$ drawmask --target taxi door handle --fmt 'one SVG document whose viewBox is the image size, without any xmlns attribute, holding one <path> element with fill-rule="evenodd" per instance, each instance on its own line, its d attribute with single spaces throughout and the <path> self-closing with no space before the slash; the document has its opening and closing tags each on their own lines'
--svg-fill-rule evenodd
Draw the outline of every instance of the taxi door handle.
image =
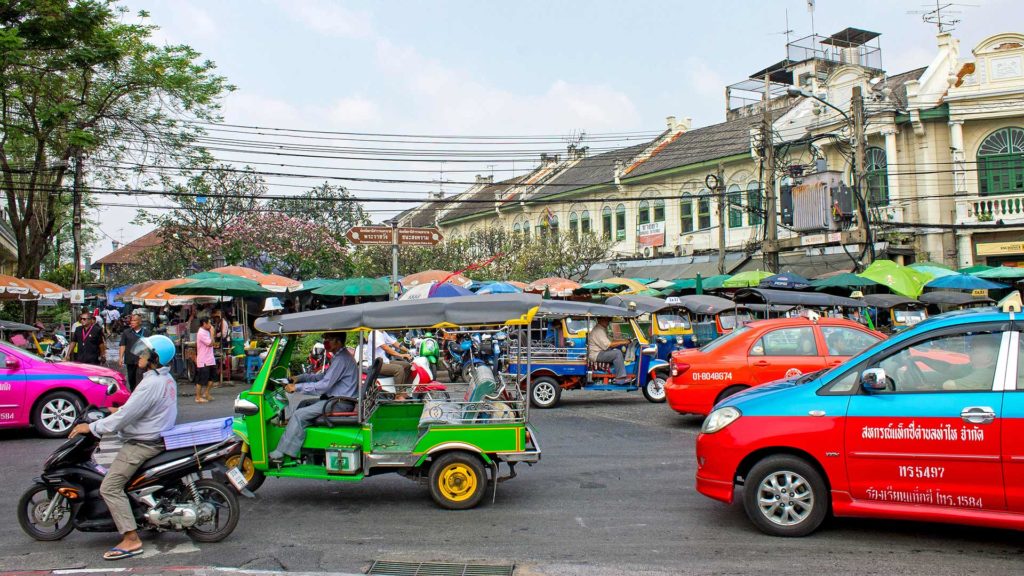
<svg viewBox="0 0 1024 576">
<path fill-rule="evenodd" d="M 965 407 L 961 412 L 961 417 L 963 421 L 973 424 L 988 424 L 993 422 L 995 418 L 995 412 L 991 407 L 981 406 L 973 406 L 969 407 Z"/>
<path fill-rule="evenodd" d="M 756 363 L 755 361 L 754 366 L 759 367 L 767 367 L 771 364 L 767 361 L 762 360 L 757 362 Z"/>
</svg>

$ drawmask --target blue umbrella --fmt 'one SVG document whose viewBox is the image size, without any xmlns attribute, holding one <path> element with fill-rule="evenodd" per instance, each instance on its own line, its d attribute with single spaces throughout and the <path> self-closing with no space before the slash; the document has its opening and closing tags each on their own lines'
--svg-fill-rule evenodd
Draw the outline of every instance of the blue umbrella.
<svg viewBox="0 0 1024 576">
<path fill-rule="evenodd" d="M 758 285 L 759 288 L 785 289 L 790 290 L 802 290 L 807 288 L 811 285 L 811 281 L 804 277 L 797 274 L 789 273 L 782 273 L 766 277 L 761 280 Z"/>
<path fill-rule="evenodd" d="M 933 279 L 924 285 L 928 288 L 938 288 L 962 290 L 989 289 L 995 289 L 1006 288 L 1006 285 L 968 274 L 962 273 L 958 273 Z"/>
<path fill-rule="evenodd" d="M 503 294 L 520 293 L 522 290 L 513 285 L 503 282 L 494 282 L 489 284 L 485 285 L 476 292 L 478 294 Z"/>
</svg>

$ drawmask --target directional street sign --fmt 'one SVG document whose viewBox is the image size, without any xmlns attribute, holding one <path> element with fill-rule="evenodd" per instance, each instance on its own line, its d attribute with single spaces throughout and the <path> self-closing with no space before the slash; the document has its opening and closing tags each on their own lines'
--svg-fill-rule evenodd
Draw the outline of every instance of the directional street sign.
<svg viewBox="0 0 1024 576">
<path fill-rule="evenodd" d="M 436 228 L 398 228 L 398 244 L 409 246 L 432 246 L 440 243 L 443 239 L 442 235 Z"/>
<path fill-rule="evenodd" d="M 381 226 L 352 227 L 345 235 L 353 244 L 362 245 L 391 245 L 393 241 L 391 227 Z M 397 244 L 405 246 L 433 246 L 443 241 L 443 236 L 436 228 L 398 228 Z"/>
<path fill-rule="evenodd" d="M 388 245 L 392 244 L 392 228 L 381 226 L 366 226 L 362 227 L 353 227 L 346 233 L 346 237 L 354 244 L 361 245 Z"/>
</svg>

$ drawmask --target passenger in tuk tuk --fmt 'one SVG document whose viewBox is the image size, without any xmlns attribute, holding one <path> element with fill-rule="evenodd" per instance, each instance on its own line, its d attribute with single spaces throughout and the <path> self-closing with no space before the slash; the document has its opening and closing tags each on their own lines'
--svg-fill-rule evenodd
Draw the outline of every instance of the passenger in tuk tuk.
<svg viewBox="0 0 1024 576">
<path fill-rule="evenodd" d="M 607 317 L 599 317 L 596 324 L 592 329 L 588 338 L 588 356 L 591 362 L 612 365 L 615 376 L 614 384 L 624 384 L 630 382 L 626 372 L 623 353 L 616 347 L 628 344 L 625 340 L 612 341 L 608 333 L 608 327 L 611 319 Z"/>
<path fill-rule="evenodd" d="M 327 370 L 321 373 L 301 375 L 289 378 L 289 383 L 285 387 L 285 391 L 289 393 L 298 392 L 321 395 L 321 399 L 311 404 L 296 409 L 289 420 L 276 449 L 268 454 L 270 461 L 280 463 L 286 455 L 293 459 L 298 457 L 306 436 L 306 430 L 323 412 L 329 398 L 342 397 L 352 398 L 352 401 L 338 401 L 334 404 L 336 411 L 354 411 L 359 381 L 359 370 L 354 357 L 344 346 L 345 334 L 341 332 L 333 332 L 324 335 L 324 347 L 334 356 Z"/>
<path fill-rule="evenodd" d="M 364 345 L 368 350 L 373 345 L 372 354 L 361 354 L 361 359 L 366 362 L 368 367 L 376 358 L 381 358 L 384 363 L 380 371 L 380 377 L 393 377 L 397 392 L 396 399 L 404 399 L 408 397 L 404 390 L 404 385 L 409 379 L 411 372 L 411 364 L 412 356 L 404 346 L 389 333 L 381 330 L 374 330 L 367 339 Z"/>
</svg>

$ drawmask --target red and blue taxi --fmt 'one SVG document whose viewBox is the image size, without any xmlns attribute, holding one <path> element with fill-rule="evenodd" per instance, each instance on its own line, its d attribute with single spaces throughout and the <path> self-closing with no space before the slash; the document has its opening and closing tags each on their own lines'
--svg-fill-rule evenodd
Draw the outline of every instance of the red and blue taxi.
<svg viewBox="0 0 1024 576">
<path fill-rule="evenodd" d="M 1016 292 L 997 308 L 953 312 L 929 319 L 870 348 L 831 370 L 799 376 L 738 394 L 720 403 L 704 421 L 697 443 L 697 490 L 714 499 L 731 504 L 737 486 L 741 486 L 744 509 L 754 524 L 767 534 L 798 537 L 813 532 L 827 515 L 922 520 L 1024 530 L 1024 419 L 1024 341 L 1021 337 L 1020 295 Z"/>
<path fill-rule="evenodd" d="M 857 323 L 846 319 L 818 317 L 813 314 L 809 317 L 785 318 L 755 321 L 739 328 L 699 349 L 677 351 L 672 356 L 670 378 L 665 387 L 668 405 L 677 412 L 707 415 L 717 402 L 745 389 L 788 377 L 809 373 L 840 364 L 852 356 L 884 339 L 884 335 L 868 329 Z"/>
</svg>

